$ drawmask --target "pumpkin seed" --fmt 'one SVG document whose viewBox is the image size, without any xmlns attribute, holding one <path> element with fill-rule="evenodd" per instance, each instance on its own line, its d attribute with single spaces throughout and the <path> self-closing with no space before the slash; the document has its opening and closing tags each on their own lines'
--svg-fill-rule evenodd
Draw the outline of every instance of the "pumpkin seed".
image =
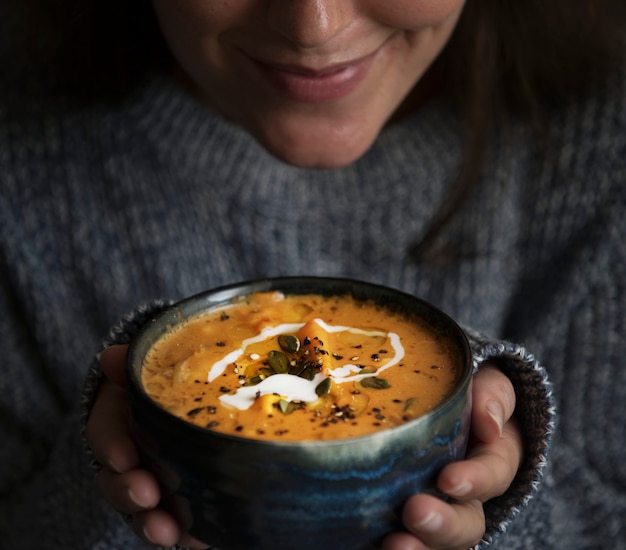
<svg viewBox="0 0 626 550">
<path fill-rule="evenodd" d="M 317 370 L 314 364 L 308 363 L 306 367 L 297 375 L 307 380 L 311 381 L 315 377 L 316 371 Z"/>
<path fill-rule="evenodd" d="M 270 366 L 276 373 L 281 374 L 285 374 L 289 372 L 289 361 L 287 357 L 282 352 L 271 350 L 268 355 L 268 362 Z"/>
<path fill-rule="evenodd" d="M 362 386 L 366 388 L 373 389 L 386 389 L 390 387 L 389 382 L 385 379 L 374 377 L 367 377 L 360 381 Z"/>
<path fill-rule="evenodd" d="M 257 375 L 252 377 L 248 380 L 247 385 L 256 385 L 263 381 L 263 380 L 265 377 L 261 375 Z"/>
<path fill-rule="evenodd" d="M 332 379 L 330 378 L 326 378 L 318 384 L 315 389 L 315 393 L 320 397 L 326 395 L 331 392 L 330 391 L 332 384 Z"/>
<path fill-rule="evenodd" d="M 406 400 L 403 409 L 403 411 L 406 412 L 416 403 L 418 402 L 418 398 L 413 397 Z"/>
<path fill-rule="evenodd" d="M 282 413 L 288 415 L 294 412 L 294 411 L 303 407 L 302 403 L 298 401 L 292 402 L 294 401 L 288 401 L 285 399 L 279 399 L 278 405 Z"/>
<path fill-rule="evenodd" d="M 292 335 L 279 335 L 278 338 L 278 343 L 282 350 L 288 353 L 292 354 L 297 352 L 300 348 L 300 341 L 296 336 Z"/>
</svg>

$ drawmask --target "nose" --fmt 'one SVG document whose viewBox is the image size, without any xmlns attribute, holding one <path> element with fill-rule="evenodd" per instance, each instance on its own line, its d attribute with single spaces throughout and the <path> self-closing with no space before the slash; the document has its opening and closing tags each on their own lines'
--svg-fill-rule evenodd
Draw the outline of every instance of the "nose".
<svg viewBox="0 0 626 550">
<path fill-rule="evenodd" d="M 270 0 L 269 5 L 268 20 L 271 27 L 296 45 L 303 48 L 314 48 L 319 47 L 330 41 L 350 25 L 352 18 L 352 0 Z"/>
</svg>

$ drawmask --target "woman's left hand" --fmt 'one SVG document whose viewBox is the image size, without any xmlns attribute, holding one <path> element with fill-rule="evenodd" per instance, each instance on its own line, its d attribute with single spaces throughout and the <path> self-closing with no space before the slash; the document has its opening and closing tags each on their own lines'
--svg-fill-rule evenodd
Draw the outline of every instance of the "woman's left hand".
<svg viewBox="0 0 626 550">
<path fill-rule="evenodd" d="M 156 547 L 170 547 L 175 544 L 192 549 L 205 549 L 207 545 L 186 534 L 171 515 L 159 506 L 161 492 L 158 483 L 152 473 L 142 468 L 138 451 L 131 437 L 128 424 L 128 400 L 126 392 L 127 383 L 124 369 L 128 345 L 111 346 L 102 353 L 100 361 L 105 377 L 101 384 L 86 427 L 86 439 L 102 468 L 96 478 L 97 486 L 104 500 L 117 511 L 130 517 L 133 530 L 140 538 Z"/>
<path fill-rule="evenodd" d="M 485 531 L 484 502 L 505 492 L 512 482 L 521 463 L 523 452 L 520 430 L 512 417 L 515 406 L 515 392 L 509 379 L 495 366 L 485 363 L 474 376 L 471 433 L 471 442 L 465 459 L 449 465 L 443 469 L 438 478 L 438 489 L 451 499 L 447 502 L 429 494 L 419 494 L 410 498 L 405 505 L 402 516 L 406 532 L 394 533 L 385 538 L 382 550 L 468 549 L 479 542 Z"/>
</svg>

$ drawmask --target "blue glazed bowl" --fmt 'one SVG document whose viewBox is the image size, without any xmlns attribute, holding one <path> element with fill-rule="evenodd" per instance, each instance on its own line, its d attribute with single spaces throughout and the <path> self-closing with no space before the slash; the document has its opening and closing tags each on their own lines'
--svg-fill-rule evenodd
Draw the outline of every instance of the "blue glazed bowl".
<svg viewBox="0 0 626 550">
<path fill-rule="evenodd" d="M 433 306 L 415 297 L 392 289 L 354 280 L 294 277 L 258 280 L 224 287 L 195 296 L 176 304 L 145 325 L 131 344 L 127 368 L 133 432 L 145 465 L 158 477 L 163 493 L 162 506 L 170 510 L 194 537 L 223 550 L 321 550 L 362 550 L 375 547 L 385 534 L 402 528 L 399 518 L 403 503 L 414 493 L 434 490 L 434 480 L 443 466 L 464 456 L 468 437 L 471 400 L 472 357 L 466 337 L 455 322 Z M 457 351 L 459 373 L 455 390 L 443 403 L 429 413 L 402 425 L 357 438 L 311 442 L 260 441 L 222 434 L 197 427 L 170 414 L 148 397 L 141 384 L 141 371 L 144 357 L 152 345 L 175 326 L 202 312 L 227 303 L 235 297 L 277 289 L 287 294 L 353 295 L 356 299 L 369 298 L 395 311 L 404 311 L 422 318 Z"/>
</svg>

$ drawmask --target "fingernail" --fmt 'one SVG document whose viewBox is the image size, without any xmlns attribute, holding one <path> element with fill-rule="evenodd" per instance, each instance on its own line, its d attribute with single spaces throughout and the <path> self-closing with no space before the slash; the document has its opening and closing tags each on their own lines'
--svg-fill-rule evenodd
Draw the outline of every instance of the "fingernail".
<svg viewBox="0 0 626 550">
<path fill-rule="evenodd" d="M 492 419 L 496 422 L 498 429 L 498 435 L 501 436 L 503 431 L 503 412 L 502 408 L 498 402 L 494 401 L 489 401 L 486 406 L 487 412 Z"/>
<path fill-rule="evenodd" d="M 107 467 L 117 473 L 124 473 L 129 469 L 123 467 L 123 464 L 120 464 L 117 458 L 108 457 L 105 464 Z"/>
<path fill-rule="evenodd" d="M 127 494 L 129 499 L 136 505 L 142 508 L 143 508 L 147 507 L 147 503 L 143 501 L 138 496 L 132 489 L 128 489 Z"/>
<path fill-rule="evenodd" d="M 455 497 L 462 497 L 468 494 L 472 491 L 473 487 L 471 483 L 467 482 L 462 482 L 448 490 L 448 495 Z"/>
<path fill-rule="evenodd" d="M 441 515 L 435 512 L 431 512 L 415 525 L 415 529 L 424 532 L 433 532 L 438 531 L 441 527 L 443 523 L 443 519 Z"/>
<path fill-rule="evenodd" d="M 143 531 L 143 535 L 147 542 L 148 542 L 151 544 L 156 545 L 156 541 L 150 535 L 146 526 L 144 526 Z"/>
</svg>

